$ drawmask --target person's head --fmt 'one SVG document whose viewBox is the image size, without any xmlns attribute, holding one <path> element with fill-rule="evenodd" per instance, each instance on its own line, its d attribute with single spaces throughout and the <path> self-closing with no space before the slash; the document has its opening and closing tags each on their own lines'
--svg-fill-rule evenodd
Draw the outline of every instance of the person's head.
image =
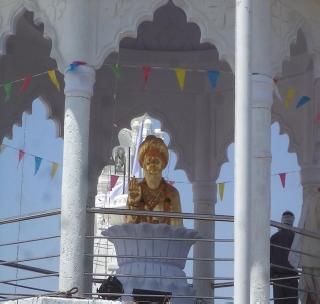
<svg viewBox="0 0 320 304">
<path fill-rule="evenodd" d="M 168 149 L 162 139 L 157 137 L 153 135 L 148 135 L 145 139 L 141 144 L 139 148 L 139 162 L 141 166 L 145 171 L 146 173 L 151 174 L 159 174 L 166 166 L 168 162 Z"/>
<path fill-rule="evenodd" d="M 286 210 L 288 211 L 283 212 L 281 219 L 281 223 L 286 225 L 293 226 L 293 225 L 295 218 L 294 214 L 290 211 Z"/>
</svg>

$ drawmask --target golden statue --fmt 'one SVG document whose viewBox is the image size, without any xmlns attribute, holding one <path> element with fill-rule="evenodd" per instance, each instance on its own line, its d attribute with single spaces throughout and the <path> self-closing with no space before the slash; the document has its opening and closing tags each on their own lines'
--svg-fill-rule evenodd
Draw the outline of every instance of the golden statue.
<svg viewBox="0 0 320 304">
<path fill-rule="evenodd" d="M 138 151 L 139 157 L 139 162 L 144 171 L 145 178 L 139 183 L 135 177 L 130 180 L 127 206 L 129 210 L 140 210 L 170 212 L 181 212 L 181 209 L 179 193 L 177 189 L 165 181 L 162 177 L 162 170 L 167 166 L 169 154 L 168 153 L 168 149 L 163 140 L 153 135 L 148 135 L 141 144 Z M 157 224 L 159 223 L 163 223 L 171 225 L 178 225 L 182 226 L 182 219 L 162 217 L 140 216 L 126 216 L 126 223 L 138 223 L 145 222 Z"/>
</svg>

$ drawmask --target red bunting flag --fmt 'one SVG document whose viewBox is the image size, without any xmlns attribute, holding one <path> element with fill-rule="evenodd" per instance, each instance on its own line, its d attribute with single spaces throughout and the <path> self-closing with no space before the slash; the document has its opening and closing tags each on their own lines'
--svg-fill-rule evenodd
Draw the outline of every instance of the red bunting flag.
<svg viewBox="0 0 320 304">
<path fill-rule="evenodd" d="M 22 86 L 20 88 L 20 92 L 25 92 L 28 88 L 30 84 L 32 77 L 31 75 L 26 75 L 28 76 L 25 76 Z"/>
<path fill-rule="evenodd" d="M 145 88 L 148 81 L 150 75 L 151 69 L 151 67 L 149 66 L 144 66 L 143 68 L 144 82 L 144 86 Z"/>
<path fill-rule="evenodd" d="M 318 112 L 315 117 L 314 120 L 315 123 L 320 123 L 320 112 Z"/>
<path fill-rule="evenodd" d="M 24 157 L 25 153 L 24 151 L 20 149 L 19 152 L 18 167 L 21 161 Z"/>
<path fill-rule="evenodd" d="M 286 178 L 286 173 L 280 173 L 279 175 L 281 182 L 283 188 L 285 188 Z"/>
<path fill-rule="evenodd" d="M 115 185 L 116 184 L 119 177 L 120 176 L 115 175 L 111 175 L 110 181 L 110 185 L 111 191 Z"/>
</svg>

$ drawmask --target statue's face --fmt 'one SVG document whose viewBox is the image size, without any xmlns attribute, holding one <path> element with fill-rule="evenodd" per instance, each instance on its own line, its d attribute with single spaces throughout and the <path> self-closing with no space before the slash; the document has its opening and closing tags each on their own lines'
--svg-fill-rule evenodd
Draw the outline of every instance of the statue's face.
<svg viewBox="0 0 320 304">
<path fill-rule="evenodd" d="M 146 155 L 144 160 L 143 167 L 144 169 L 148 174 L 155 175 L 161 174 L 163 167 L 163 163 L 160 157 L 153 155 Z"/>
</svg>

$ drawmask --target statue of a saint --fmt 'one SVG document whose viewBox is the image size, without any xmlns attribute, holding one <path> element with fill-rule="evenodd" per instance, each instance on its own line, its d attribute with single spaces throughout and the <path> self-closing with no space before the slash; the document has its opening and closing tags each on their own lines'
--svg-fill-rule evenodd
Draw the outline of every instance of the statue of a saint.
<svg viewBox="0 0 320 304">
<path fill-rule="evenodd" d="M 117 148 L 114 158 L 115 166 L 115 173 L 123 173 L 125 171 L 126 157 L 124 148 L 120 146 L 120 147 Z"/>
<path fill-rule="evenodd" d="M 181 212 L 181 209 L 179 193 L 177 189 L 165 181 L 162 177 L 162 171 L 167 165 L 169 156 L 168 149 L 163 140 L 153 135 L 149 135 L 141 144 L 138 151 L 139 155 L 139 162 L 144 171 L 144 179 L 139 183 L 135 177 L 130 180 L 129 187 L 128 200 L 127 204 L 129 209 L 134 210 L 158 211 L 167 212 Z M 175 218 L 142 216 L 127 216 L 127 223 L 136 223 L 145 222 L 157 224 L 159 223 L 163 223 L 171 225 L 178 225 L 182 226 L 182 219 Z"/>
</svg>

